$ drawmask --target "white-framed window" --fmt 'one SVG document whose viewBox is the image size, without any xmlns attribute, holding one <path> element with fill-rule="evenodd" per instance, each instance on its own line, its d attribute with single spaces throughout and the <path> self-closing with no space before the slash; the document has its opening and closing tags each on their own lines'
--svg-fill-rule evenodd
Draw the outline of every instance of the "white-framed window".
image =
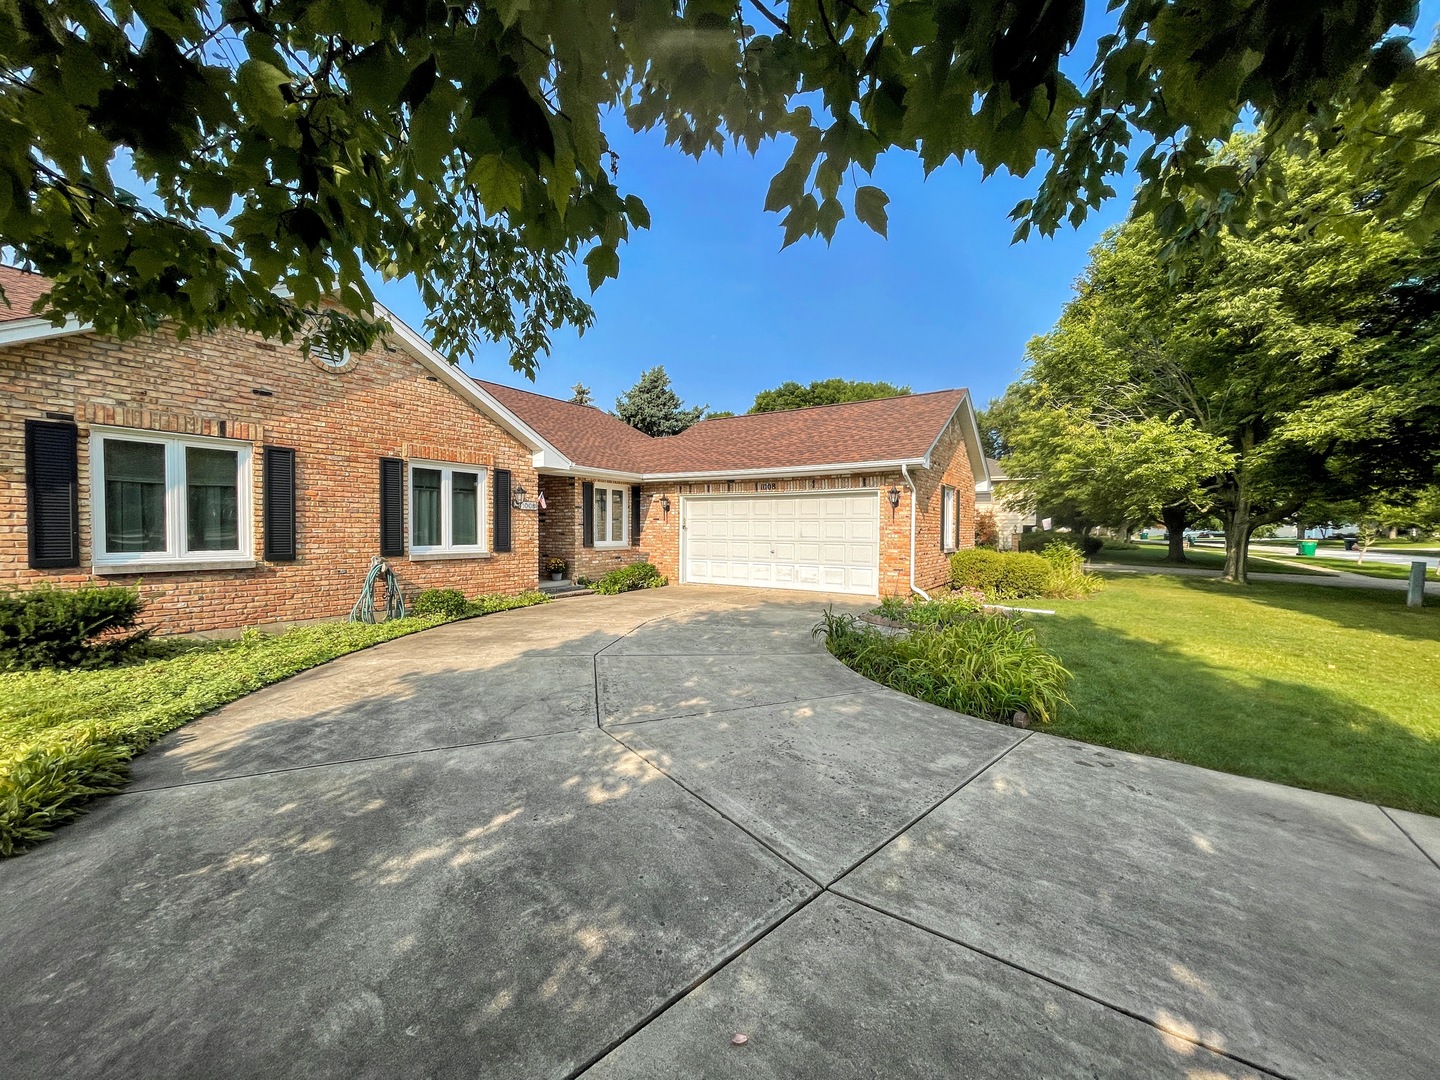
<svg viewBox="0 0 1440 1080">
<path fill-rule="evenodd" d="M 450 553 L 457 554 L 482 554 L 487 552 L 485 532 L 485 472 L 479 468 L 424 461 L 412 461 L 409 465 L 410 487 L 410 550 L 413 555 Z"/>
<path fill-rule="evenodd" d="M 248 443 L 200 437 L 163 435 L 157 433 L 94 429 L 90 443 L 92 520 L 94 562 L 105 567 L 174 562 L 179 568 L 188 563 L 251 559 L 253 548 L 251 448 Z"/>
<path fill-rule="evenodd" d="M 629 526 L 627 510 L 628 489 L 617 486 L 603 486 L 597 482 L 594 489 L 594 541 L 597 548 L 627 546 L 629 539 Z"/>
<path fill-rule="evenodd" d="M 948 552 L 957 550 L 958 546 L 957 535 L 956 489 L 948 486 L 942 486 L 942 509 L 941 530 L 942 546 L 943 550 Z"/>
</svg>

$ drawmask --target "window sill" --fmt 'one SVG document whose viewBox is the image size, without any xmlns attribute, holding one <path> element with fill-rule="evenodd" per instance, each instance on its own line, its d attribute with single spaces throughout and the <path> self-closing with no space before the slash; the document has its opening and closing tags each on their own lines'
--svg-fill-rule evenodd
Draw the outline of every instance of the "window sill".
<svg viewBox="0 0 1440 1080">
<path fill-rule="evenodd" d="M 628 548 L 632 546 L 628 541 L 609 541 L 601 542 L 597 541 L 594 545 L 595 550 L 620 550 Z"/>
<path fill-rule="evenodd" d="M 175 573 L 205 571 L 252 569 L 259 565 L 257 560 L 250 558 L 222 558 L 209 560 L 194 559 L 190 560 L 163 560 L 117 564 L 92 564 L 92 573 L 96 576 L 125 576 L 160 573 Z"/>
<path fill-rule="evenodd" d="M 488 551 L 482 552 L 466 552 L 428 551 L 417 553 L 413 552 L 408 555 L 408 561 L 415 562 L 450 560 L 481 559 L 490 559 L 494 553 Z"/>
</svg>

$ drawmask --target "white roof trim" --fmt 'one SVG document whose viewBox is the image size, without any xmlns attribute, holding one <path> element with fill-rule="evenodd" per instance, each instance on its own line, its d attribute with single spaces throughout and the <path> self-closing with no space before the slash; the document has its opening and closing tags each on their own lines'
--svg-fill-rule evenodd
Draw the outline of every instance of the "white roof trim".
<svg viewBox="0 0 1440 1080">
<path fill-rule="evenodd" d="M 537 466 L 543 459 L 550 468 L 574 467 L 567 457 L 456 366 L 437 353 L 421 336 L 381 304 L 375 302 L 376 315 L 390 324 L 393 337 L 414 357 L 464 397 L 469 399 L 535 452 Z"/>
<path fill-rule="evenodd" d="M 982 484 L 989 485 L 990 478 L 971 398 L 967 389 L 964 397 L 942 427 L 926 453 L 923 464 L 926 469 L 931 468 L 931 459 L 941 439 L 958 414 L 963 410 L 968 421 L 964 433 L 967 450 L 972 462 L 972 476 L 978 492 Z"/>
<path fill-rule="evenodd" d="M 87 332 L 91 329 L 90 325 L 71 319 L 61 326 L 56 326 L 46 317 L 28 317 L 0 324 L 0 347 Z"/>
<path fill-rule="evenodd" d="M 572 465 L 565 468 L 547 468 L 540 471 L 547 475 L 565 475 L 577 478 L 629 483 L 642 483 L 645 479 L 644 475 L 639 473 L 605 469 L 580 465 Z"/>
</svg>

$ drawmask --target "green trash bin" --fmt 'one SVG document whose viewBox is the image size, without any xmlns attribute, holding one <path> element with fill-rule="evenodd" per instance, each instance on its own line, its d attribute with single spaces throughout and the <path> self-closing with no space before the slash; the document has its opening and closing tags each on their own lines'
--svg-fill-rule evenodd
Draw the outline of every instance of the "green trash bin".
<svg viewBox="0 0 1440 1080">
<path fill-rule="evenodd" d="M 1297 554 L 1303 556 L 1315 556 L 1318 548 L 1318 541 L 1310 540 L 1304 540 L 1299 542 L 1297 549 Z"/>
</svg>

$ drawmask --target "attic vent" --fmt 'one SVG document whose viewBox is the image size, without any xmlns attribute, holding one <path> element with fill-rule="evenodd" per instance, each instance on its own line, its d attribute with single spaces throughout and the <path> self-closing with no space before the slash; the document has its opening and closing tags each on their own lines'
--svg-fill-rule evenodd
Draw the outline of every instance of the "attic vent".
<svg viewBox="0 0 1440 1080">
<path fill-rule="evenodd" d="M 333 370 L 343 370 L 349 362 L 350 358 L 349 350 L 342 347 L 333 346 L 322 339 L 316 338 L 310 340 L 309 347 L 310 357 L 321 366 Z"/>
</svg>

